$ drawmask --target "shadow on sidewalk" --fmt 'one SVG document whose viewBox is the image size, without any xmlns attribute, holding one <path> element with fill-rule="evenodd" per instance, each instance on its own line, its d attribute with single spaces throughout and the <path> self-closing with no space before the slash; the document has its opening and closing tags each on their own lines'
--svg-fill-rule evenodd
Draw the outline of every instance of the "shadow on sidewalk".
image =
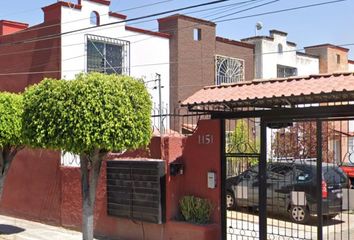
<svg viewBox="0 0 354 240">
<path fill-rule="evenodd" d="M 25 229 L 11 225 L 4 224 L 0 224 L 0 236 L 1 234 L 5 235 L 9 235 L 19 233 L 25 231 Z"/>
</svg>

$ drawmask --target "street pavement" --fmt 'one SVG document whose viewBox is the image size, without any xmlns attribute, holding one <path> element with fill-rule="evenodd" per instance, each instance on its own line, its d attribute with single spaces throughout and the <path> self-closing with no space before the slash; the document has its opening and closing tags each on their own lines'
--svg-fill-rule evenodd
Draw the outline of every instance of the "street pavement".
<svg viewBox="0 0 354 240">
<path fill-rule="evenodd" d="M 268 239 L 273 240 L 313 240 L 317 239 L 317 220 L 314 216 L 307 225 L 290 222 L 288 218 L 284 216 L 272 216 L 270 215 L 267 220 L 267 225 Z M 227 216 L 227 240 L 237 240 L 241 239 L 254 240 L 259 239 L 259 220 L 257 215 L 251 214 L 246 212 L 232 211 L 228 211 Z M 353 240 L 354 234 L 354 214 L 343 212 L 335 218 L 324 222 L 323 230 L 323 239 Z"/>
<path fill-rule="evenodd" d="M 70 230 L 62 228 L 25 220 L 0 215 L 0 240 L 81 240 L 82 236 L 80 232 Z M 317 235 L 316 218 L 313 218 L 308 225 L 297 224 L 290 222 L 286 217 L 274 216 L 269 216 L 267 223 L 268 239 L 273 240 L 298 240 L 309 239 L 313 240 L 317 239 Z M 246 212 L 232 211 L 228 211 L 227 216 L 227 240 L 237 240 L 241 239 L 256 240 L 259 236 L 259 220 L 257 215 L 251 214 Z M 323 228 L 323 239 L 352 240 L 354 235 L 354 214 L 344 212 L 332 220 L 326 221 Z M 111 240 L 107 238 L 99 238 L 96 240 Z"/>
<path fill-rule="evenodd" d="M 82 236 L 80 232 L 70 230 L 58 227 L 52 226 L 30 221 L 0 215 L 0 239 L 3 240 L 81 240 Z M 101 237 L 99 240 L 103 240 Z"/>
</svg>

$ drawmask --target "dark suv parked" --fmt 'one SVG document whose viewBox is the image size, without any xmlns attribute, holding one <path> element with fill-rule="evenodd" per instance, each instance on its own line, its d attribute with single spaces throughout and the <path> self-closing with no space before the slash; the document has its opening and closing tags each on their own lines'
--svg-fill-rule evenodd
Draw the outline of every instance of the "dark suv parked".
<svg viewBox="0 0 354 240">
<path fill-rule="evenodd" d="M 322 187 L 322 195 L 323 215 L 327 218 L 333 218 L 342 211 L 342 188 L 348 188 L 348 181 L 347 177 L 339 167 L 333 164 L 325 163 L 322 164 L 322 186 L 316 185 L 316 161 L 307 161 L 295 162 L 280 162 L 268 163 L 267 168 L 267 210 L 277 213 L 288 213 L 292 221 L 299 223 L 306 223 L 311 215 L 317 214 L 316 193 L 318 187 Z M 237 207 L 257 208 L 259 200 L 258 166 L 253 166 L 237 176 L 231 177 L 226 180 L 226 204 L 228 209 L 233 209 Z"/>
</svg>

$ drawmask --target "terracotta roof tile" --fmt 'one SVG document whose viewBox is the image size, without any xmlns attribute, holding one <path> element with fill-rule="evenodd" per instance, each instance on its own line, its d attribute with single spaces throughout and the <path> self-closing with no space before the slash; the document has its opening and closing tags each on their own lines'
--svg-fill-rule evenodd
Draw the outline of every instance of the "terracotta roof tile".
<svg viewBox="0 0 354 240">
<path fill-rule="evenodd" d="M 298 77 L 282 78 L 263 80 L 256 80 L 225 85 L 213 86 L 207 86 L 197 92 L 182 102 L 182 106 L 211 104 L 215 103 L 230 102 L 242 102 L 260 100 L 258 99 L 268 100 L 278 98 L 308 96 L 323 94 L 330 94 L 336 92 L 354 92 L 354 72 L 347 72 L 345 73 L 322 74 L 316 75 L 312 75 L 305 77 Z"/>
</svg>

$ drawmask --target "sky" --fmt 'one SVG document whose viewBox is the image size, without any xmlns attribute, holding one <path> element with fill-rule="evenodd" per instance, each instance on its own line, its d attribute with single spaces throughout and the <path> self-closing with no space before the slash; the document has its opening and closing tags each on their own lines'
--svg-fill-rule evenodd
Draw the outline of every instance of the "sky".
<svg viewBox="0 0 354 240">
<path fill-rule="evenodd" d="M 277 29 L 288 33 L 288 41 L 297 43 L 298 49 L 308 46 L 329 43 L 342 46 L 350 49 L 349 58 L 354 60 L 354 0 L 347 0 L 347 1 L 309 8 L 267 15 L 217 23 L 217 35 L 223 37 L 237 40 L 255 35 L 255 24 L 260 21 L 263 25 L 263 29 L 258 32 L 258 35 L 268 35 L 270 29 Z M 229 0 L 229 1 L 199 8 L 178 12 L 196 17 L 212 20 L 223 15 L 230 14 L 230 16 L 222 18 L 225 19 L 246 16 L 300 6 L 325 2 L 331 0 L 279 0 L 267 5 L 256 8 L 239 13 L 235 12 L 272 1 L 270 0 L 258 0 L 246 6 L 241 7 L 234 4 L 245 1 L 247 0 Z M 116 0 L 111 0 L 110 10 L 128 15 L 127 19 L 164 11 L 212 1 L 211 0 Z M 42 7 L 55 3 L 57 0 L 18 0 L 14 1 L 2 1 L 0 11 L 0 19 L 10 20 L 24 22 L 32 25 L 43 22 L 43 16 Z M 141 23 L 130 22 L 129 25 L 140 27 L 150 30 L 157 30 L 157 20 Z M 126 10 L 148 4 L 152 4 L 149 6 L 128 10 Z M 78 0 L 67 0 L 76 4 Z M 220 8 L 217 7 L 233 4 L 233 5 Z M 353 44 L 345 46 L 345 44 Z"/>
</svg>

